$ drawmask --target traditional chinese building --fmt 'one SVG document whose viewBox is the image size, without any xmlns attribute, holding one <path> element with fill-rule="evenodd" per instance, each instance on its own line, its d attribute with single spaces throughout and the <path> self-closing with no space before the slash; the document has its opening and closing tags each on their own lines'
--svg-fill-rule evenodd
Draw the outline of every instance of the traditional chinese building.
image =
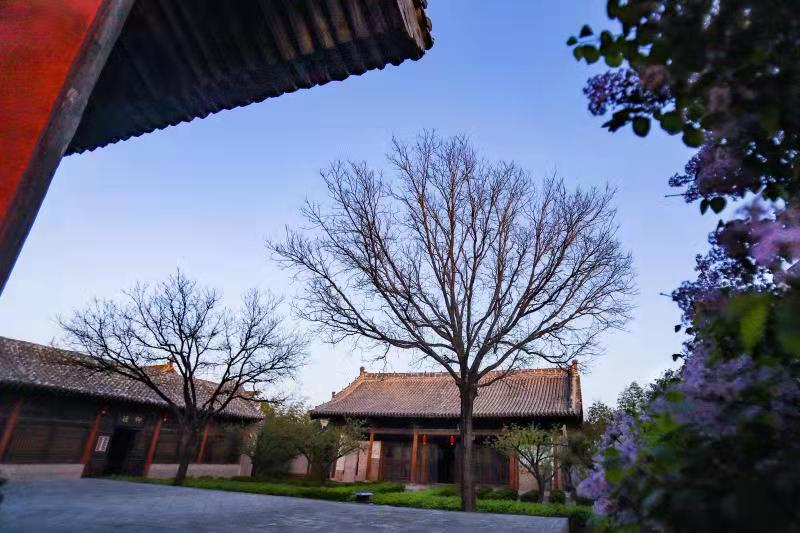
<svg viewBox="0 0 800 533">
<path fill-rule="evenodd" d="M 173 477 L 177 469 L 179 431 L 164 400 L 143 384 L 116 374 L 92 371 L 75 363 L 83 355 L 46 346 L 0 337 L 0 477 L 11 479 L 72 478 L 120 474 L 155 477 Z M 227 406 L 222 415 L 204 428 L 188 474 L 220 476 L 250 475 L 250 459 L 241 453 L 243 440 L 253 434 L 256 426 L 263 417 L 258 402 L 236 398 Z M 167 367 L 152 369 L 161 373 L 166 386 L 162 390 L 172 391 L 175 398 L 180 398 L 181 378 Z M 216 384 L 199 380 L 197 386 L 212 389 Z"/>
<path fill-rule="evenodd" d="M 330 477 L 338 481 L 381 480 L 420 484 L 453 483 L 459 480 L 459 456 L 461 448 L 459 433 L 460 404 L 458 390 L 450 375 L 445 373 L 367 373 L 362 366 L 360 374 L 350 385 L 334 395 L 330 401 L 314 408 L 310 413 L 313 418 L 328 419 L 330 423 L 340 423 L 347 418 L 365 420 L 370 436 L 360 452 L 354 452 L 338 461 Z M 580 377 L 575 362 L 569 368 L 531 369 L 510 372 L 506 377 L 480 389 L 474 407 L 475 459 L 476 480 L 479 484 L 499 486 L 506 485 L 524 492 L 536 487 L 535 481 L 515 460 L 502 457 L 490 444 L 491 439 L 510 424 L 536 424 L 560 429 L 564 434 L 582 423 L 582 407 Z M 552 486 L 558 488 L 564 483 L 560 476 L 556 476 Z"/>
</svg>

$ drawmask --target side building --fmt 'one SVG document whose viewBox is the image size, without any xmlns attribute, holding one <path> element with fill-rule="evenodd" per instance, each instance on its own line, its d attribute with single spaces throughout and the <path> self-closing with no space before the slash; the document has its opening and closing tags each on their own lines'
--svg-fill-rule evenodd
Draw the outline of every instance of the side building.
<svg viewBox="0 0 800 533">
<path fill-rule="evenodd" d="M 336 424 L 348 419 L 365 420 L 370 439 L 364 442 L 361 450 L 339 459 L 331 473 L 331 478 L 338 481 L 381 480 L 417 484 L 458 483 L 461 446 L 459 431 L 460 401 L 458 391 L 450 375 L 445 373 L 367 373 L 362 366 L 360 374 L 348 387 L 333 395 L 331 400 L 311 410 L 310 416 Z M 509 486 L 521 492 L 537 488 L 535 480 L 514 458 L 504 458 L 491 446 L 491 440 L 509 425 L 535 424 L 559 430 L 564 434 L 582 424 L 582 405 L 580 379 L 577 362 L 567 368 L 533 369 L 517 370 L 479 390 L 474 409 L 476 481 L 481 485 Z M 558 473 L 553 480 L 552 488 L 563 488 L 565 480 L 555 460 Z M 295 473 L 302 474 L 303 465 L 295 461 Z"/>
<path fill-rule="evenodd" d="M 177 456 L 180 433 L 166 402 L 142 384 L 116 374 L 96 372 L 76 364 L 80 354 L 37 344 L 0 337 L 0 478 L 13 479 L 77 478 L 87 476 L 125 475 L 155 477 L 173 477 L 177 470 Z M 263 416 L 258 402 L 236 398 L 228 405 L 222 415 L 205 427 L 188 474 L 219 476 L 250 475 L 250 458 L 241 453 L 244 440 L 254 435 Z M 181 379 L 169 366 L 153 367 L 153 372 L 161 372 L 165 380 L 175 379 L 175 391 L 180 390 Z M 202 380 L 199 385 L 211 389 L 216 384 Z"/>
</svg>

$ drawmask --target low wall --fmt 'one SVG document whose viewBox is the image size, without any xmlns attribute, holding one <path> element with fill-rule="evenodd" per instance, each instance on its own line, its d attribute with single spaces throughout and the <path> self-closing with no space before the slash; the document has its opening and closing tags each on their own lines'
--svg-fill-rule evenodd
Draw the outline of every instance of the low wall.
<svg viewBox="0 0 800 533">
<path fill-rule="evenodd" d="M 9 464 L 0 464 L 0 477 L 11 480 L 20 481 L 51 479 L 76 479 L 81 477 L 84 468 L 84 464 Z"/>
</svg>

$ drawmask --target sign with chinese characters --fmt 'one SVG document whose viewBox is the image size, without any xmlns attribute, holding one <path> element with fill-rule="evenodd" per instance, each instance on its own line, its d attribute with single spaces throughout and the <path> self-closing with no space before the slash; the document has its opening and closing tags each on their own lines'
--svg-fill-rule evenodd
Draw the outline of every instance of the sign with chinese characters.
<svg viewBox="0 0 800 533">
<path fill-rule="evenodd" d="M 110 436 L 102 435 L 98 437 L 95 449 L 96 452 L 106 453 L 110 439 Z"/>
<path fill-rule="evenodd" d="M 136 413 L 123 413 L 125 412 L 119 414 L 118 422 L 123 425 L 134 426 L 140 426 L 144 425 L 144 416 L 140 414 Z"/>
</svg>

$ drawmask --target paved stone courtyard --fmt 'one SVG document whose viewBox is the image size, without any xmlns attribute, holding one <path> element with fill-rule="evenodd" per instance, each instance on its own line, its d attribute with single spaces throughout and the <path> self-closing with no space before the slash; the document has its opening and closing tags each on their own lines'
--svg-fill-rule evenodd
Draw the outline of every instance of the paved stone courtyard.
<svg viewBox="0 0 800 533">
<path fill-rule="evenodd" d="M 3 487 L 4 500 L 0 506 L 0 532 L 75 532 L 196 531 L 328 531 L 332 532 L 377 531 L 451 531 L 455 532 L 474 531 L 567 533 L 567 519 L 485 514 L 472 514 L 347 503 L 141 484 L 97 479 L 71 480 L 10 483 Z"/>
</svg>

